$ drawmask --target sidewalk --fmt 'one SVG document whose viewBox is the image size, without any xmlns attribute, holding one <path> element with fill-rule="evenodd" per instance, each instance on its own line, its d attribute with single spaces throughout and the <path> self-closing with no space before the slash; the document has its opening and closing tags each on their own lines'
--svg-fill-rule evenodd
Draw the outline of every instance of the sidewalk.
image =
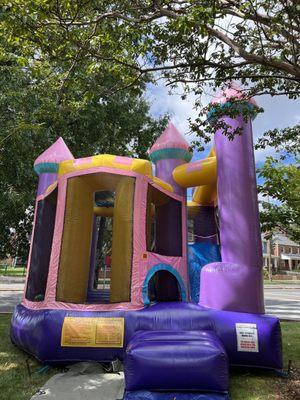
<svg viewBox="0 0 300 400">
<path fill-rule="evenodd" d="M 26 278 L 24 275 L 24 277 L 16 276 L 7 276 L 1 275 L 0 278 L 0 283 L 24 283 Z"/>
<path fill-rule="evenodd" d="M 264 285 L 264 292 L 266 313 L 277 316 L 282 319 L 287 320 L 293 320 L 300 321 L 300 284 L 294 284 L 270 284 Z M 25 277 L 16 277 L 0 276 L 0 313 L 5 312 L 13 312 L 15 306 L 22 300 L 24 289 Z"/>
<path fill-rule="evenodd" d="M 299 283 L 291 284 L 265 284 L 264 286 L 264 290 L 269 289 L 299 289 L 300 291 L 300 281 Z"/>
<path fill-rule="evenodd" d="M 19 291 L 23 292 L 24 288 L 25 281 L 25 277 L 16 277 L 4 276 L 0 276 L 0 291 Z"/>
</svg>

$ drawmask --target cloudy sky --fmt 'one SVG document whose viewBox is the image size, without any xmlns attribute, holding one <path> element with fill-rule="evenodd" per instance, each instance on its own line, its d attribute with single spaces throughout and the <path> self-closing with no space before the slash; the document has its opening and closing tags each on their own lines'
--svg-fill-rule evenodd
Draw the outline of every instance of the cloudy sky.
<svg viewBox="0 0 300 400">
<path fill-rule="evenodd" d="M 154 116 L 158 116 L 169 112 L 172 121 L 181 133 L 185 134 L 188 141 L 191 141 L 193 137 L 189 133 L 188 118 L 194 119 L 198 112 L 193 108 L 193 104 L 195 97 L 190 94 L 186 100 L 182 100 L 179 93 L 168 94 L 168 89 L 162 84 L 156 86 L 152 85 L 148 87 L 147 97 L 151 105 L 151 111 Z M 274 97 L 266 96 L 259 96 L 256 100 L 258 104 L 264 108 L 265 112 L 257 116 L 253 123 L 253 130 L 255 139 L 262 135 L 267 130 L 275 128 L 282 128 L 293 125 L 300 122 L 300 99 L 294 101 L 290 100 L 283 96 Z M 255 155 L 257 164 L 263 162 L 266 156 L 272 154 L 272 149 L 258 150 Z M 207 103 L 212 96 L 207 96 L 202 100 Z"/>
</svg>

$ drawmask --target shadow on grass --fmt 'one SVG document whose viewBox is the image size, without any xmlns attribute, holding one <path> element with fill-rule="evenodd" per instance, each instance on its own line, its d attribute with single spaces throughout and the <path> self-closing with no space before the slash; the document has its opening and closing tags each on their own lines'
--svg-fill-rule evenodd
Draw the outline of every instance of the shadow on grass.
<svg viewBox="0 0 300 400">
<path fill-rule="evenodd" d="M 0 394 L 0 398 L 4 400 L 28 400 L 53 374 L 59 371 L 55 369 L 51 369 L 43 373 L 38 372 L 42 365 L 35 359 L 19 349 L 11 343 L 9 334 L 10 328 L 10 324 L 11 314 L 2 314 L 0 318 L 0 386 L 1 390 Z"/>
<path fill-rule="evenodd" d="M 299 384 L 300 370 L 293 366 L 290 373 L 280 374 L 278 372 L 260 369 L 240 368 L 236 367 L 230 369 L 230 392 L 232 400 L 300 400 L 300 388 Z"/>
</svg>

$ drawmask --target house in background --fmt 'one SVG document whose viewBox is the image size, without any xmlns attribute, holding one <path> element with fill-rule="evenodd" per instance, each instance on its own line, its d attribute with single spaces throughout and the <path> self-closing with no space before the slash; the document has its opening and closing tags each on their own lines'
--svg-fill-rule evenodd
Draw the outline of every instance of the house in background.
<svg viewBox="0 0 300 400">
<path fill-rule="evenodd" d="M 276 233 L 272 236 L 271 243 L 271 253 L 272 267 L 275 271 L 278 270 L 287 270 L 291 271 L 300 269 L 300 244 L 296 243 L 281 233 Z M 269 263 L 270 253 L 269 249 L 270 245 L 268 240 L 262 235 L 264 265 L 264 267 L 269 269 Z"/>
</svg>

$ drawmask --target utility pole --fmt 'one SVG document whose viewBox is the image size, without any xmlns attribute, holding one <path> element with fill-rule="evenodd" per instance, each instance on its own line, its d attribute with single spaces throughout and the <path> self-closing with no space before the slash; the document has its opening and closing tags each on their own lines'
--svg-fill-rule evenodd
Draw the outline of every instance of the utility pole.
<svg viewBox="0 0 300 400">
<path fill-rule="evenodd" d="M 272 281 L 272 232 L 268 233 L 270 234 L 268 241 L 268 256 L 269 272 L 269 281 Z"/>
<path fill-rule="evenodd" d="M 272 232 L 271 230 L 268 234 L 268 264 L 269 280 L 271 283 L 272 279 Z M 269 199 L 269 194 L 267 194 L 267 200 L 268 204 L 270 204 Z"/>
</svg>

